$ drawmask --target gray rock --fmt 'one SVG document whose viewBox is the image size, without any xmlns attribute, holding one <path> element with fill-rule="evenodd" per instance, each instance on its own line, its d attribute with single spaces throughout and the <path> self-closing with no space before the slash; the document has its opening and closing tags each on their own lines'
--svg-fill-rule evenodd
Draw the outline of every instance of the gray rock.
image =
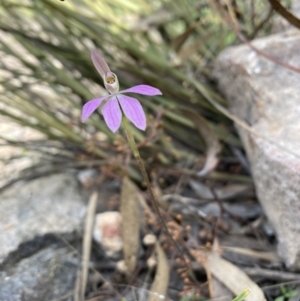
<svg viewBox="0 0 300 301">
<path fill-rule="evenodd" d="M 249 125 L 258 133 L 275 142 L 277 146 L 263 138 L 254 135 L 237 126 L 238 130 L 246 149 L 250 162 L 258 197 L 267 215 L 277 234 L 279 245 L 279 254 L 289 267 L 300 268 L 300 242 L 298 238 L 300 234 L 300 89 L 300 74 L 289 70 L 259 55 L 247 46 L 243 45 L 225 50 L 219 56 L 216 62 L 214 74 L 218 81 L 220 89 L 227 97 L 230 109 L 233 113 Z M 264 52 L 290 65 L 300 68 L 299 50 L 300 46 L 300 30 L 291 30 L 283 33 L 256 40 L 253 45 Z"/>
<path fill-rule="evenodd" d="M 14 260 L 29 255 L 42 246 L 47 245 L 47 241 L 53 241 L 52 237 L 57 234 L 61 235 L 67 238 L 71 238 L 73 234 L 81 230 L 82 224 L 86 209 L 83 199 L 79 192 L 77 181 L 72 175 L 64 174 L 59 174 L 15 185 L 0 195 L 0 264 L 9 258 L 13 260 L 14 256 L 19 257 Z"/>
<path fill-rule="evenodd" d="M 71 249 L 65 248 L 56 248 L 52 246 L 43 250 L 28 258 L 22 260 L 15 266 L 8 269 L 4 272 L 0 272 L 0 301 L 39 301 L 60 300 L 59 297 L 65 296 L 64 300 L 72 300 L 75 282 L 78 261 Z"/>
</svg>

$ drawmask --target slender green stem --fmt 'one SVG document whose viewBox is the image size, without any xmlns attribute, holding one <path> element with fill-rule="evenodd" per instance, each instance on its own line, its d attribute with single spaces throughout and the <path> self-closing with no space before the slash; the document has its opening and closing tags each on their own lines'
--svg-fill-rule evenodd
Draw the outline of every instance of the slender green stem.
<svg viewBox="0 0 300 301">
<path fill-rule="evenodd" d="M 129 126 L 127 119 L 123 115 L 122 122 L 123 126 L 124 126 L 129 145 L 132 150 L 134 156 L 137 161 L 143 177 L 150 195 L 151 199 L 151 200 L 164 228 L 167 235 L 179 252 L 188 270 L 190 270 L 186 262 L 183 254 L 175 240 L 174 240 L 169 232 L 166 224 L 160 212 L 159 207 L 158 201 L 157 201 L 152 188 L 144 165 L 140 155 L 132 133 Z"/>
<path fill-rule="evenodd" d="M 249 295 L 251 291 L 250 288 L 246 288 L 243 292 L 233 299 L 232 301 L 242 301 Z"/>
</svg>

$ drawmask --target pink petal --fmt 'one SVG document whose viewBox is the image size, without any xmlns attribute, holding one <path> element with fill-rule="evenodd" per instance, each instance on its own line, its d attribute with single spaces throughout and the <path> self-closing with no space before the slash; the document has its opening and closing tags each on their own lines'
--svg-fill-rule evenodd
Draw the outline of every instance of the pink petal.
<svg viewBox="0 0 300 301">
<path fill-rule="evenodd" d="M 117 97 L 124 113 L 129 120 L 138 128 L 142 130 L 146 130 L 146 117 L 143 109 L 140 103 L 137 99 L 128 96 L 122 95 L 118 95 Z"/>
<path fill-rule="evenodd" d="M 83 106 L 82 110 L 82 114 L 81 116 L 82 122 L 85 122 L 90 116 L 99 106 L 103 100 L 110 96 L 111 95 L 108 95 L 95 99 L 89 101 Z"/>
<path fill-rule="evenodd" d="M 138 85 L 122 91 L 119 93 L 128 93 L 130 92 L 144 95 L 148 95 L 152 96 L 157 95 L 162 95 L 162 92 L 158 89 L 148 85 Z"/>
<path fill-rule="evenodd" d="M 91 50 L 91 58 L 94 65 L 98 72 L 100 73 L 101 77 L 104 77 L 107 72 L 110 72 L 110 69 L 103 57 L 95 50 Z"/>
<path fill-rule="evenodd" d="M 112 97 L 103 107 L 102 112 L 104 119 L 107 125 L 111 131 L 115 133 L 118 129 L 120 126 L 122 118 L 122 114 L 118 101 L 116 97 Z"/>
</svg>

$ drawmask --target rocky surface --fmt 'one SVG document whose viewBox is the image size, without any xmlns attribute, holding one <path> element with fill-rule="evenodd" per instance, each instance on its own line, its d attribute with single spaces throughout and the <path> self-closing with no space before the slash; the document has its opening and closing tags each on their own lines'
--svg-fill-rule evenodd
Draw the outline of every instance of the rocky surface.
<svg viewBox="0 0 300 301">
<path fill-rule="evenodd" d="M 27 182 L 19 183 L 3 193 L 0 200 L 0 264 L 10 257 L 16 256 L 20 253 L 19 248 L 24 249 L 23 254 L 28 248 L 28 252 L 33 252 L 34 246 L 47 243 L 53 235 L 58 234 L 69 239 L 77 231 L 81 231 L 82 223 L 86 210 L 86 206 L 79 192 L 77 181 L 72 175 L 64 174 L 59 174 Z"/>
<path fill-rule="evenodd" d="M 17 264 L 9 268 L 4 271 L 0 272 L 0 301 L 39 301 L 62 300 L 61 297 L 64 297 L 63 300 L 73 300 L 76 275 L 79 259 L 75 257 L 74 252 L 70 249 L 63 247 L 59 248 L 52 246 L 42 250 L 30 257 L 22 260 Z"/>
<path fill-rule="evenodd" d="M 0 301 L 38 301 L 57 300 L 64 296 L 64 300 L 72 300 L 77 269 L 80 261 L 78 255 L 67 244 L 78 244 L 82 235 L 82 227 L 86 211 L 86 203 L 79 190 L 79 186 L 75 176 L 68 174 L 59 174 L 37 179 L 29 182 L 19 182 L 2 193 L 0 199 Z"/>
<path fill-rule="evenodd" d="M 220 90 L 225 94 L 229 102 L 230 111 L 253 128 L 258 135 L 254 135 L 237 125 L 238 130 L 246 149 L 251 166 L 258 197 L 269 219 L 276 231 L 279 244 L 279 253 L 289 267 L 300 269 L 300 242 L 298 238 L 300 233 L 300 105 L 300 73 L 291 71 L 263 57 L 245 45 L 226 49 L 219 56 L 216 62 L 214 74 L 218 81 Z M 292 30 L 253 41 L 254 46 L 280 61 L 300 69 L 299 51 L 300 47 L 300 30 Z"/>
<path fill-rule="evenodd" d="M 90 189 L 83 188 L 91 186 L 91 180 L 95 181 L 97 176 L 92 170 L 77 172 L 73 171 L 68 173 L 52 175 L 25 182 L 19 182 L 0 194 L 0 301 L 53 301 L 64 300 L 69 301 L 74 300 L 74 291 L 78 295 L 77 287 L 75 283 L 81 263 L 83 228 Z M 109 201 L 119 190 L 120 184 L 118 180 L 108 180 L 97 184 L 98 194 L 97 212 L 107 211 Z M 99 260 L 107 257 L 103 255 L 103 250 L 95 249 L 93 255 Z M 96 290 L 97 283 L 103 281 L 95 276 L 91 281 L 92 289 Z M 110 236 L 111 230 L 102 234 Z"/>
</svg>

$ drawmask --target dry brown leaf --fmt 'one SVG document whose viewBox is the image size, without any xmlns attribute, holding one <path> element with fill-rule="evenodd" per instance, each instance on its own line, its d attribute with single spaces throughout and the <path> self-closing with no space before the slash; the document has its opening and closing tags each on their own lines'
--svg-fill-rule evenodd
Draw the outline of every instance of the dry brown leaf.
<svg viewBox="0 0 300 301">
<path fill-rule="evenodd" d="M 122 218 L 122 230 L 123 248 L 123 252 L 125 264 L 129 273 L 133 272 L 136 266 L 139 248 L 139 231 L 140 227 L 139 218 L 139 193 L 137 188 L 126 176 L 123 180 L 123 183 L 121 193 L 121 202 L 120 211 Z"/>
<path fill-rule="evenodd" d="M 252 291 L 245 299 L 245 301 L 253 301 L 251 300 L 260 301 L 267 301 L 262 291 L 258 285 L 254 282 L 239 268 L 228 261 L 220 257 L 218 253 L 214 252 L 210 252 L 205 263 L 206 269 L 209 269 L 213 276 L 226 286 L 231 291 L 236 295 L 240 294 L 244 289 L 248 288 Z"/>
<path fill-rule="evenodd" d="M 245 256 L 253 257 L 258 259 L 267 261 L 272 262 L 281 262 L 281 261 L 277 255 L 273 252 L 268 252 L 256 251 L 251 249 L 236 247 L 232 247 L 222 246 L 222 249 L 240 254 L 247 255 Z"/>
<path fill-rule="evenodd" d="M 229 301 L 233 300 L 234 297 L 231 291 L 222 283 L 217 279 L 214 277 L 212 277 L 213 295 L 212 299 L 217 299 L 220 301 Z"/>
<path fill-rule="evenodd" d="M 251 192 L 252 186 L 253 185 L 241 184 L 231 184 L 222 187 L 214 188 L 214 191 L 218 198 L 218 199 L 222 200 L 226 200 L 239 196 L 247 194 Z M 214 200 L 215 198 L 210 188 L 206 185 L 198 181 L 192 180 L 190 180 L 189 183 L 195 192 L 200 198 L 208 200 Z"/>
<path fill-rule="evenodd" d="M 157 258 L 157 265 L 155 277 L 152 285 L 150 290 L 152 294 L 150 296 L 147 301 L 158 301 L 162 300 L 162 296 L 166 297 L 167 295 L 167 291 L 169 283 L 169 265 L 164 251 L 160 245 L 159 242 L 156 242 L 155 249 L 156 254 Z"/>
<path fill-rule="evenodd" d="M 218 160 L 217 156 L 221 150 L 221 145 L 215 133 L 210 126 L 207 120 L 199 114 L 187 109 L 182 109 L 182 111 L 186 117 L 188 117 L 194 124 L 196 129 L 199 133 L 203 139 L 206 145 L 207 149 L 207 155 L 206 160 L 204 166 L 201 171 L 200 170 L 197 175 L 204 176 L 210 173 L 218 164 Z"/>
</svg>

